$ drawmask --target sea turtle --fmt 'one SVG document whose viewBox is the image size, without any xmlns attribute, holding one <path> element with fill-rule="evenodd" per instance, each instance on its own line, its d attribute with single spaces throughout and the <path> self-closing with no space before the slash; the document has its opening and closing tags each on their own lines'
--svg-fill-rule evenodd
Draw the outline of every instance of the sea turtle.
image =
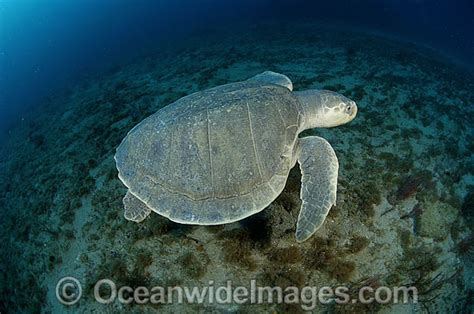
<svg viewBox="0 0 474 314">
<path fill-rule="evenodd" d="M 357 108 L 355 102 L 335 92 L 323 90 L 292 91 L 293 87 L 289 77 L 268 70 L 247 80 L 215 87 L 186 96 L 161 109 L 141 122 L 130 131 L 117 148 L 115 159 L 120 179 L 129 190 L 123 200 L 126 219 L 140 223 L 153 211 L 177 223 L 200 225 L 216 225 L 234 222 L 259 212 L 269 205 L 283 190 L 290 170 L 298 161 L 302 174 L 301 198 L 302 202 L 296 228 L 296 240 L 301 242 L 309 238 L 321 225 L 336 200 L 338 162 L 335 152 L 326 140 L 318 136 L 298 137 L 303 130 L 320 127 L 334 127 L 349 122 L 356 116 Z"/>
</svg>

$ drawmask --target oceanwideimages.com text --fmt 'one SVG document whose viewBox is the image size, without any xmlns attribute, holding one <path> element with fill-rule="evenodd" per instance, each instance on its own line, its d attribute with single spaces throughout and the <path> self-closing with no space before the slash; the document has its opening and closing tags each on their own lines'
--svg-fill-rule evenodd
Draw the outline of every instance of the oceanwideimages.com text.
<svg viewBox="0 0 474 314">
<path fill-rule="evenodd" d="M 241 285 L 234 285 L 230 280 L 224 285 L 217 285 L 213 280 L 209 281 L 207 286 L 174 286 L 170 287 L 158 286 L 149 287 L 143 286 L 136 287 L 120 286 L 110 279 L 101 279 L 94 286 L 94 300 L 102 304 L 110 304 L 116 302 L 124 304 L 249 304 L 299 304 L 303 310 L 312 310 L 319 304 L 328 304 L 332 303 L 343 304 L 353 304 L 358 303 L 367 304 L 376 303 L 380 304 L 417 303 L 418 297 L 416 287 L 388 287 L 382 286 L 378 287 L 364 286 L 356 289 L 344 286 L 333 287 L 325 286 L 320 287 L 312 286 L 297 287 L 293 286 L 279 287 L 259 286 L 256 280 L 251 280 L 247 286 Z M 56 293 L 59 300 L 64 304 L 73 304 L 79 300 L 82 295 L 82 289 L 78 281 L 71 277 L 66 277 L 76 280 L 72 282 L 66 283 L 60 281 L 63 286 L 62 290 L 58 282 Z"/>
</svg>

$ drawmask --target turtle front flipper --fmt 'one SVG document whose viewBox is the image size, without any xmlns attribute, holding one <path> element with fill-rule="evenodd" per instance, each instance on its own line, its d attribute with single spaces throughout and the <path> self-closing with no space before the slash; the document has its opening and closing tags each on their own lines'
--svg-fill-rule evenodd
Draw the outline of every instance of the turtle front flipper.
<svg viewBox="0 0 474 314">
<path fill-rule="evenodd" d="M 133 221 L 138 223 L 143 221 L 151 212 L 151 209 L 144 203 L 137 198 L 128 190 L 123 200 L 124 207 L 125 211 L 124 216 L 127 220 Z"/>
<path fill-rule="evenodd" d="M 337 156 L 329 143 L 321 137 L 312 136 L 299 139 L 297 155 L 302 174 L 302 183 L 300 195 L 302 203 L 297 223 L 296 234 L 296 238 L 298 242 L 303 242 L 318 230 L 324 221 L 329 211 L 336 201 L 337 184 L 338 170 L 339 166 Z"/>
<path fill-rule="evenodd" d="M 279 85 L 288 89 L 291 91 L 293 90 L 293 85 L 290 79 L 285 75 L 271 71 L 265 71 L 261 73 L 260 73 L 249 79 L 246 81 L 265 83 Z"/>
</svg>

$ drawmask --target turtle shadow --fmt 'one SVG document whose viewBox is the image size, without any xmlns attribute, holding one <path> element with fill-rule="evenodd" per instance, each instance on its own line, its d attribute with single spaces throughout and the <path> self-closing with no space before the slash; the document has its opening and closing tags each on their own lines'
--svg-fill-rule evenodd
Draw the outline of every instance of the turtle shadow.
<svg viewBox="0 0 474 314">
<path fill-rule="evenodd" d="M 272 219 L 272 215 L 278 215 L 277 211 L 270 209 L 274 204 L 279 205 L 284 208 L 288 212 L 297 212 L 300 205 L 298 202 L 301 185 L 301 172 L 299 166 L 295 166 L 290 172 L 284 189 L 280 195 L 266 208 L 260 212 L 240 221 L 239 223 L 244 232 L 248 234 L 248 239 L 264 245 L 270 243 L 273 232 L 274 219 Z"/>
<path fill-rule="evenodd" d="M 164 235 L 170 236 L 174 238 L 184 238 L 194 230 L 197 226 L 176 223 L 166 218 L 156 214 L 154 215 L 150 215 L 149 219 L 145 220 L 145 226 L 148 230 L 150 232 L 149 236 L 166 236 Z"/>
<path fill-rule="evenodd" d="M 298 200 L 300 196 L 301 184 L 301 179 L 302 177 L 300 168 L 298 164 L 293 168 L 292 168 L 288 176 L 287 181 L 285 187 L 282 192 L 272 203 L 281 204 L 287 212 L 291 212 L 298 209 L 300 204 L 294 200 Z"/>
<path fill-rule="evenodd" d="M 245 219 L 240 221 L 240 225 L 245 233 L 247 233 L 249 240 L 263 244 L 268 244 L 270 241 L 272 233 L 272 229 L 269 218 L 267 213 L 263 211 L 260 212 Z"/>
</svg>

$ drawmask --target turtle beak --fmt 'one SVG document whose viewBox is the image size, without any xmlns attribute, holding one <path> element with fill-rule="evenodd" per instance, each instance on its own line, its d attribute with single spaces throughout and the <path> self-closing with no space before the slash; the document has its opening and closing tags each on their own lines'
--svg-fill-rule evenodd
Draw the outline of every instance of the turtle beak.
<svg viewBox="0 0 474 314">
<path fill-rule="evenodd" d="M 355 102 L 353 101 L 351 101 L 351 112 L 349 114 L 349 121 L 351 121 L 356 117 L 358 110 L 358 108 Z"/>
</svg>

